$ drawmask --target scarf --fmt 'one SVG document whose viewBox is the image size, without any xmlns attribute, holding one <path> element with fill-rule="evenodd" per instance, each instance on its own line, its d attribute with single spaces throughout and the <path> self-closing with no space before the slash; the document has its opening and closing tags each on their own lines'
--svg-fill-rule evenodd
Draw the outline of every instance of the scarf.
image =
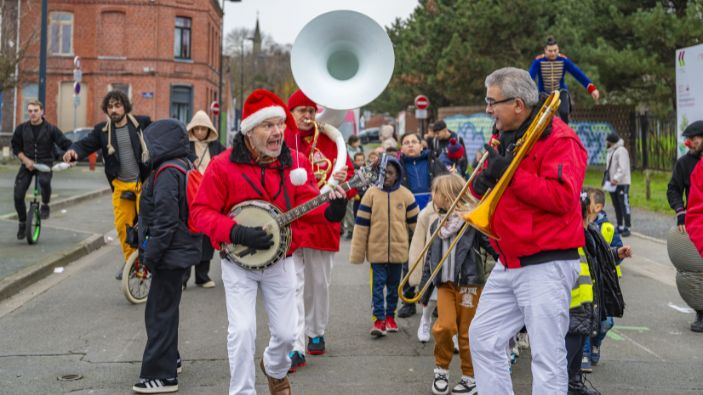
<svg viewBox="0 0 703 395">
<path fill-rule="evenodd" d="M 456 234 L 463 225 L 465 221 L 457 214 L 453 214 L 447 221 L 444 226 L 440 229 L 439 236 L 442 239 L 446 239 Z"/>
</svg>

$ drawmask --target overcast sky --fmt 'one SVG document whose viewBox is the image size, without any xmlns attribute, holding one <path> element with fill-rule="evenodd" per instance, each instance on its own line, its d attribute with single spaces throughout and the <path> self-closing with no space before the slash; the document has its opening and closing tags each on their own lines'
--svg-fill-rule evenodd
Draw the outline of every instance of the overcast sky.
<svg viewBox="0 0 703 395">
<path fill-rule="evenodd" d="M 225 5 L 224 30 L 225 37 L 231 29 L 246 27 L 252 29 L 255 25 L 258 10 L 261 31 L 273 37 L 274 41 L 281 44 L 292 44 L 304 25 L 315 17 L 326 12 L 343 9 L 354 10 L 366 14 L 385 27 L 389 25 L 397 18 L 406 19 L 418 4 L 417 0 L 243 0 L 237 4 L 226 0 Z"/>
</svg>

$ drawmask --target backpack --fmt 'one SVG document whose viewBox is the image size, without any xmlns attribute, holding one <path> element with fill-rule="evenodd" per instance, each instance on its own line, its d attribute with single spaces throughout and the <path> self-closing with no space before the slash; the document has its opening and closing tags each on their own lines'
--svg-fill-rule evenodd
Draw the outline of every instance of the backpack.
<svg viewBox="0 0 703 395">
<path fill-rule="evenodd" d="M 172 161 L 167 161 L 159 167 L 154 176 L 152 189 L 154 187 L 160 173 L 167 168 L 172 168 L 176 169 L 186 176 L 186 184 L 185 188 L 186 194 L 186 206 L 183 212 L 186 215 L 182 216 L 189 230 L 194 233 L 200 233 L 189 220 L 189 214 L 192 203 L 195 199 L 199 188 L 202 182 L 203 175 L 189 160 L 179 159 Z"/>
</svg>

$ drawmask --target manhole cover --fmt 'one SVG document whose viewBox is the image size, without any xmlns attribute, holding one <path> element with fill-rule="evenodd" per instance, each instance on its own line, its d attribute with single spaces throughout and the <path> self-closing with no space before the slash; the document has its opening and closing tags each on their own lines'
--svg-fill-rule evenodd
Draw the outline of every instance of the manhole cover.
<svg viewBox="0 0 703 395">
<path fill-rule="evenodd" d="M 74 381 L 82 379 L 82 375 L 78 374 L 67 374 L 59 376 L 56 378 L 60 381 Z"/>
</svg>

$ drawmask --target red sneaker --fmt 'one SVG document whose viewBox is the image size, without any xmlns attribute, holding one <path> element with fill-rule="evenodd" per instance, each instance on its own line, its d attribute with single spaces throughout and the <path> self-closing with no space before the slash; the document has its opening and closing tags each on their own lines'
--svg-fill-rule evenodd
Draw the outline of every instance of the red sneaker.
<svg viewBox="0 0 703 395">
<path fill-rule="evenodd" d="M 398 326 L 394 318 L 395 317 L 390 316 L 386 318 L 386 330 L 387 332 L 391 332 L 393 333 L 398 332 Z"/>
<path fill-rule="evenodd" d="M 386 334 L 386 325 L 385 320 L 376 320 L 373 325 L 371 329 L 370 334 L 373 336 L 379 337 L 387 335 Z"/>
</svg>

